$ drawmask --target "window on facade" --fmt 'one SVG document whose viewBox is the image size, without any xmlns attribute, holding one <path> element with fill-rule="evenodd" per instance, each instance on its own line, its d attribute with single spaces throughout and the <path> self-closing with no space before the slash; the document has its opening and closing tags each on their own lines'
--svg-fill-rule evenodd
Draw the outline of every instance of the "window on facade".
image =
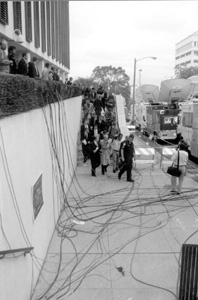
<svg viewBox="0 0 198 300">
<path fill-rule="evenodd" d="M 181 57 L 179 56 L 177 56 L 176 59 L 177 60 Z"/>
<path fill-rule="evenodd" d="M 198 51 L 194 51 L 194 55 L 197 55 L 198 57 Z"/>
<path fill-rule="evenodd" d="M 40 27 L 39 12 L 39 2 L 34 2 L 34 27 L 35 43 L 35 47 L 38 48 L 40 47 Z"/>
<path fill-rule="evenodd" d="M 0 2 L 0 23 L 5 24 L 5 25 L 8 24 L 8 3 L 6 2 Z"/>
<path fill-rule="evenodd" d="M 42 46 L 42 52 L 46 52 L 46 26 L 45 11 L 45 2 L 41 2 L 41 30 Z"/>
<path fill-rule="evenodd" d="M 198 63 L 198 60 L 194 60 L 194 63 Z"/>
<path fill-rule="evenodd" d="M 55 58 L 55 45 L 56 47 L 55 42 L 55 27 L 54 20 L 55 22 L 54 18 L 55 20 L 54 16 L 55 10 L 54 3 L 52 0 L 51 5 L 51 24 L 52 40 L 52 58 Z"/>
<path fill-rule="evenodd" d="M 189 43 L 181 47 L 176 50 L 176 55 L 180 54 L 180 53 L 188 50 L 189 48 L 189 51 L 192 47 L 192 42 Z"/>
<path fill-rule="evenodd" d="M 25 2 L 25 16 L 26 32 L 26 40 L 29 42 L 33 41 L 32 40 L 32 13 L 31 2 L 29 1 L 30 2 Z"/>
<path fill-rule="evenodd" d="M 46 3 L 46 10 L 47 26 L 47 53 L 50 57 L 51 53 L 51 23 L 50 19 L 51 21 L 50 14 L 50 3 L 48 0 Z"/>
<path fill-rule="evenodd" d="M 181 58 L 186 56 L 185 55 L 184 53 L 182 56 L 181 54 Z"/>
<path fill-rule="evenodd" d="M 187 56 L 191 54 L 191 51 L 190 51 L 186 53 L 186 57 Z"/>
<path fill-rule="evenodd" d="M 191 60 L 187 61 L 186 60 L 186 64 L 192 63 L 191 62 Z"/>
<path fill-rule="evenodd" d="M 194 46 L 198 45 L 196 44 L 198 43 L 194 42 Z"/>
<path fill-rule="evenodd" d="M 60 19 L 59 21 L 58 10 L 58 4 L 59 4 L 56 0 L 55 5 L 55 36 L 56 42 L 55 40 L 56 46 L 56 52 L 55 57 L 57 62 L 59 59 L 59 23 Z"/>
<path fill-rule="evenodd" d="M 22 34 L 22 24 L 21 9 L 21 2 L 13 2 L 13 6 L 14 22 L 14 29 L 19 29 L 21 32 Z"/>
</svg>

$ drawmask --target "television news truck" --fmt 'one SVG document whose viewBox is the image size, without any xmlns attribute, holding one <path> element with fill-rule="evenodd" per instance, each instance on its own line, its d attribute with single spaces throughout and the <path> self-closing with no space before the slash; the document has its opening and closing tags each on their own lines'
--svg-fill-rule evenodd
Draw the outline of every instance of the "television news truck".
<svg viewBox="0 0 198 300">
<path fill-rule="evenodd" d="M 146 108 L 147 124 L 147 134 L 153 134 L 158 139 L 163 141 L 164 140 L 175 140 L 177 136 L 177 132 L 178 116 L 180 110 L 175 104 L 167 106 L 167 103 L 166 105 L 157 103 L 154 103 L 150 105 L 149 104 Z"/>
<path fill-rule="evenodd" d="M 182 136 L 189 146 L 189 150 L 191 155 L 196 158 L 198 158 L 198 98 L 190 101 L 185 102 L 187 103 L 182 103 L 181 108 L 181 112 L 179 116 L 178 132 L 181 133 Z"/>
<path fill-rule="evenodd" d="M 147 107 L 147 130 L 149 134 L 153 134 L 155 137 L 155 139 L 166 140 L 170 140 L 173 142 L 177 142 L 177 135 L 178 117 L 180 110 L 180 105 L 187 97 L 189 93 L 190 87 L 190 80 L 184 79 L 170 79 L 161 82 L 161 84 L 159 96 L 158 103 L 154 103 L 148 106 Z"/>
</svg>

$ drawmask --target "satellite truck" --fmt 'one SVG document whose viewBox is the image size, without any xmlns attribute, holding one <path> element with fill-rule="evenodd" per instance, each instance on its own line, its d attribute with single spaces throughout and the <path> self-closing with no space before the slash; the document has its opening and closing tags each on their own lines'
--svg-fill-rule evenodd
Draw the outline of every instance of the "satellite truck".
<svg viewBox="0 0 198 300">
<path fill-rule="evenodd" d="M 146 107 L 146 123 L 147 133 L 154 136 L 155 140 L 168 141 L 173 142 L 171 143 L 177 142 L 177 134 L 178 120 L 178 116 L 180 112 L 180 104 L 186 100 L 189 94 L 190 86 L 190 80 L 186 79 L 170 79 L 161 82 L 160 92 L 159 93 L 159 97 L 157 103 L 152 103 Z"/>
<path fill-rule="evenodd" d="M 159 88 L 157 85 L 153 85 L 148 84 L 138 87 L 136 95 L 135 118 L 136 116 L 136 128 L 142 131 L 146 130 L 146 123 L 147 117 L 146 108 L 152 103 L 154 103 L 158 101 L 159 95 Z"/>
<path fill-rule="evenodd" d="M 181 110 L 179 116 L 178 133 L 182 135 L 185 141 L 189 145 L 188 149 L 192 157 L 198 158 L 198 76 L 192 76 L 187 79 L 191 81 L 189 94 L 186 100 L 182 103 L 181 104 L 180 108 Z"/>
</svg>

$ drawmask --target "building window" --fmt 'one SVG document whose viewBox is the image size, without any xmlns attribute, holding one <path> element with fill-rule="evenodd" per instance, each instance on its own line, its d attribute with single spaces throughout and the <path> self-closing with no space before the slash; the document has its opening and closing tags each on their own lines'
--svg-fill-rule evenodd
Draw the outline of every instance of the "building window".
<svg viewBox="0 0 198 300">
<path fill-rule="evenodd" d="M 14 29 L 19 29 L 21 32 L 22 34 L 22 24 L 21 9 L 21 2 L 13 2 L 13 6 L 14 22 Z"/>
<path fill-rule="evenodd" d="M 194 51 L 194 55 L 198 56 L 198 51 Z"/>
<path fill-rule="evenodd" d="M 190 51 L 186 53 L 186 56 L 191 55 L 192 52 Z"/>
<path fill-rule="evenodd" d="M 32 41 L 32 13 L 31 2 L 29 1 L 27 2 L 25 2 L 25 16 L 26 32 L 26 39 L 29 43 L 30 42 Z"/>
<path fill-rule="evenodd" d="M 50 14 L 50 3 L 48 0 L 46 3 L 46 10 L 47 26 L 47 53 L 50 57 L 51 53 L 51 23 L 50 19 L 51 21 Z"/>
<path fill-rule="evenodd" d="M 0 2 L 0 23 L 5 24 L 5 25 L 8 24 L 8 3 L 6 2 Z"/>
<path fill-rule="evenodd" d="M 194 60 L 194 63 L 198 63 L 198 60 Z"/>
<path fill-rule="evenodd" d="M 34 2 L 34 26 L 35 42 L 35 47 L 38 48 L 40 47 L 40 27 L 39 12 L 39 2 Z"/>
<path fill-rule="evenodd" d="M 56 61 L 59 61 L 59 22 L 60 20 L 58 14 L 58 4 L 59 4 L 56 0 L 55 5 L 55 31 L 56 43 L 55 41 L 56 45 L 56 53 L 55 55 Z"/>
<path fill-rule="evenodd" d="M 41 30 L 42 46 L 42 52 L 46 52 L 46 25 L 45 10 L 45 2 L 41 2 Z"/>
<path fill-rule="evenodd" d="M 194 42 L 194 46 L 198 45 L 196 44 L 198 43 Z"/>
<path fill-rule="evenodd" d="M 191 63 L 191 60 L 184 62 L 179 65 L 181 66 L 185 66 L 190 63 Z"/>
<path fill-rule="evenodd" d="M 182 56 L 181 54 L 181 58 L 186 56 L 185 55 L 184 53 Z"/>
<path fill-rule="evenodd" d="M 55 56 L 55 45 L 56 47 L 55 42 L 55 16 L 54 18 L 55 10 L 55 6 L 53 0 L 51 3 L 51 24 L 52 40 L 52 57 L 54 60 Z"/>
<path fill-rule="evenodd" d="M 181 57 L 179 56 L 177 56 L 176 59 L 177 60 Z"/>
</svg>

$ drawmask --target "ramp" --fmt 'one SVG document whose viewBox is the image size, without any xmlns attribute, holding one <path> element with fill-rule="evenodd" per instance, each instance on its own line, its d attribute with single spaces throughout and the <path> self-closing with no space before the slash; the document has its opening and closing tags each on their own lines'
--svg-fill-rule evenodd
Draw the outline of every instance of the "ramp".
<svg viewBox="0 0 198 300">
<path fill-rule="evenodd" d="M 122 134 L 123 134 L 123 137 L 130 135 L 129 134 L 128 128 L 127 128 L 125 116 L 124 103 L 124 98 L 120 95 L 116 95 L 116 100 L 117 114 L 117 118 L 119 126 L 120 129 Z"/>
</svg>

